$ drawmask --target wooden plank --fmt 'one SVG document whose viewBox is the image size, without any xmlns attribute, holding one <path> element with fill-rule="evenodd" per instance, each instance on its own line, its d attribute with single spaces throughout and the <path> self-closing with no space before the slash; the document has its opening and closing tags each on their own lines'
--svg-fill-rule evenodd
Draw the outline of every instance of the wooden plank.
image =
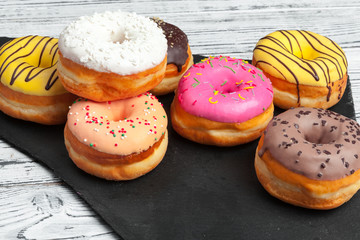
<svg viewBox="0 0 360 240">
<path fill-rule="evenodd" d="M 61 182 L 61 180 L 54 175 L 52 171 L 51 171 L 41 163 L 35 161 L 24 154 L 18 151 L 10 146 L 6 143 L 0 141 L 0 150 L 1 154 L 0 159 L 0 187 L 5 186 L 9 187 L 13 185 L 36 184 L 49 183 Z"/>
<path fill-rule="evenodd" d="M 45 184 L 37 185 L 33 185 L 10 187 L 0 187 L 0 233 L 1 239 L 67 239 L 71 238 L 102 239 L 119 239 L 108 226 L 93 213 L 93 211 L 68 187 L 61 184 Z"/>
</svg>

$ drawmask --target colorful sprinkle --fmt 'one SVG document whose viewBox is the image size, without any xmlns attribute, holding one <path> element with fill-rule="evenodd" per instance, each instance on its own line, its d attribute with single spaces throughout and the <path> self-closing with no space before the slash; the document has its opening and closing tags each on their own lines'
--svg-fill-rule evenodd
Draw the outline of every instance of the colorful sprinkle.
<svg viewBox="0 0 360 240">
<path fill-rule="evenodd" d="M 258 73 L 258 76 L 260 76 L 263 82 L 264 81 L 265 81 L 263 78 L 262 74 Z"/>
<path fill-rule="evenodd" d="M 184 75 L 185 78 L 189 77 L 191 73 L 189 72 L 185 77 Z"/>
<path fill-rule="evenodd" d="M 209 62 L 212 68 L 213 68 L 213 65 L 210 59 L 209 58 Z"/>
<path fill-rule="evenodd" d="M 239 86 L 243 81 L 242 79 L 240 82 L 236 82 L 236 85 Z"/>
<path fill-rule="evenodd" d="M 213 104 L 215 104 L 219 102 L 217 101 L 212 101 L 212 97 L 210 97 L 209 100 L 210 103 Z"/>
<path fill-rule="evenodd" d="M 240 94 L 240 92 L 238 95 L 240 99 L 245 100 L 245 98 L 243 98 Z"/>
<path fill-rule="evenodd" d="M 222 66 L 229 69 L 234 73 L 236 73 L 236 71 L 230 67 L 228 66 Z"/>
<path fill-rule="evenodd" d="M 220 85 L 223 86 L 227 83 L 227 80 L 225 81 Z"/>
<path fill-rule="evenodd" d="M 201 83 L 195 78 L 193 79 L 197 82 L 195 83 L 194 84 L 193 82 L 192 87 L 195 87 L 199 85 Z"/>
<path fill-rule="evenodd" d="M 246 87 L 242 89 L 244 90 L 249 89 L 253 89 L 255 87 L 251 86 L 250 87 Z"/>
</svg>

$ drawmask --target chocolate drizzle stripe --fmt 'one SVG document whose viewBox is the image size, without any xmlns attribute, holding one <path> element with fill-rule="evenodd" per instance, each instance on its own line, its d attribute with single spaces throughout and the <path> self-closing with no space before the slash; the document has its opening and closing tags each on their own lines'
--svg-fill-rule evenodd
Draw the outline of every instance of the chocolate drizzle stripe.
<svg viewBox="0 0 360 240">
<path fill-rule="evenodd" d="M 29 82 L 30 81 L 36 77 L 45 70 L 47 69 L 43 68 L 41 69 L 32 76 L 31 75 L 33 71 L 38 70 L 38 68 L 33 67 L 29 72 L 25 78 L 25 82 Z"/>
<path fill-rule="evenodd" d="M 262 39 L 262 40 L 266 39 L 271 41 L 283 48 L 284 50 L 288 51 L 288 50 L 284 44 L 285 43 L 283 43 L 278 39 L 272 36 L 267 36 L 263 38 Z"/>
<path fill-rule="evenodd" d="M 54 63 L 55 56 L 56 57 L 58 52 L 58 48 L 57 47 L 53 54 L 51 62 L 51 66 L 56 65 L 54 64 L 58 64 L 56 63 L 58 62 Z"/>
<path fill-rule="evenodd" d="M 290 45 L 291 53 L 293 53 L 293 49 L 291 41 L 289 37 L 281 30 L 279 32 L 284 36 L 286 37 Z"/>
<path fill-rule="evenodd" d="M 327 66 L 323 60 L 316 59 L 318 60 L 316 61 L 313 60 L 307 60 L 311 62 L 312 62 L 317 65 L 321 70 L 322 68 L 322 71 L 324 74 L 325 79 L 327 87 L 326 85 L 327 89 L 328 87 L 327 101 L 331 100 L 330 99 L 331 93 L 330 78 L 330 74 L 328 66 Z M 317 61 L 319 61 L 321 61 L 327 69 L 327 75 L 323 68 Z"/>
<path fill-rule="evenodd" d="M 300 100 L 300 94 L 299 85 L 299 81 L 297 77 L 294 72 L 290 70 L 288 66 L 273 54 L 263 49 L 262 49 L 258 47 L 262 47 L 265 45 L 259 45 L 254 49 L 257 49 L 261 51 L 265 52 L 274 58 L 281 64 L 285 67 L 294 78 L 296 82 L 297 86 L 297 91 L 298 99 L 297 101 L 299 104 Z M 271 49 L 274 49 L 272 48 L 268 47 Z M 280 51 L 275 50 L 278 52 Z M 266 45 L 265 48 L 267 48 Z"/>
<path fill-rule="evenodd" d="M 27 64 L 24 62 L 22 63 L 16 67 L 13 73 L 11 78 L 10 85 L 12 85 L 17 77 L 20 75 L 21 75 L 21 73 L 27 69 L 33 67 L 31 66 L 27 66 L 21 70 L 20 70 L 18 74 L 17 75 L 17 71 L 23 64 Z"/>
<path fill-rule="evenodd" d="M 293 37 L 294 40 L 296 41 L 301 53 L 301 58 L 303 58 L 303 54 L 301 46 L 298 40 L 293 34 L 288 31 L 286 31 L 286 33 Z"/>
<path fill-rule="evenodd" d="M 256 61 L 255 67 L 259 64 L 257 63 L 261 63 L 269 65 L 272 67 L 282 75 L 285 80 L 286 78 L 281 71 L 274 66 L 267 62 L 262 60 L 258 61 Z"/>
<path fill-rule="evenodd" d="M 314 73 L 313 76 L 316 81 L 320 80 L 319 79 L 319 78 L 316 71 L 308 62 L 301 58 L 297 58 L 294 60 L 295 59 L 291 59 L 292 61 L 299 60 L 303 63 L 307 65 L 313 72 Z M 281 47 L 280 44 L 278 43 L 280 43 L 285 47 L 282 47 L 284 49 L 289 52 L 290 52 L 279 40 L 275 41 L 276 38 L 269 38 L 267 39 L 273 42 L 280 47 Z M 291 40 L 282 32 L 284 32 L 288 33 L 288 31 L 281 31 L 282 34 L 286 36 L 289 41 Z M 297 63 L 300 67 L 307 71 L 307 70 L 300 65 L 300 63 Z M 293 56 L 293 50 L 291 45 L 291 53 Z M 309 71 L 307 72 L 311 74 Z M 284 53 L 283 55 L 285 56 Z M 288 57 L 290 59 L 288 56 L 285 57 Z M 265 37 L 264 39 L 266 39 Z M 277 51 L 276 49 L 275 51 Z M 279 53 L 281 53 L 280 51 Z"/>
<path fill-rule="evenodd" d="M 319 50 L 316 48 L 314 46 L 308 38 L 300 31 L 298 31 L 305 39 L 310 45 L 314 50 L 320 53 L 335 59 L 337 63 L 337 64 L 331 60 L 329 58 L 329 62 L 330 61 L 333 63 L 337 70 L 339 77 L 339 79 L 341 79 L 343 75 L 343 72 L 341 67 L 337 59 L 333 56 L 329 54 Z M 321 44 L 319 40 L 317 38 L 313 38 L 316 40 Z M 310 36 L 314 37 L 311 35 L 310 35 Z M 340 67 L 340 71 L 339 70 Z M 341 73 L 339 72 L 341 71 Z"/>
<path fill-rule="evenodd" d="M 348 66 L 348 62 L 345 54 L 341 49 L 335 42 L 330 39 L 329 39 L 332 43 L 342 54 L 344 58 L 343 57 L 343 62 L 346 68 Z"/>
<path fill-rule="evenodd" d="M 4 44 L 0 49 L 0 56 L 15 45 L 26 39 L 32 37 L 30 36 L 25 36 L 27 37 L 18 38 L 20 39 L 15 39 L 12 41 L 10 41 Z M 4 51 L 1 50 L 5 49 L 4 50 Z M 9 44 L 12 43 L 11 45 Z M 11 46 L 8 46 L 9 45 Z"/>
<path fill-rule="evenodd" d="M 49 52 L 50 55 L 55 48 L 57 52 L 58 46 L 58 42 L 54 44 L 51 48 Z"/>
<path fill-rule="evenodd" d="M 21 70 L 17 73 L 19 67 L 23 65 L 24 64 L 26 63 L 22 63 L 16 67 L 11 77 L 10 83 L 8 84 L 13 85 L 18 76 L 21 75 L 22 72 L 31 67 L 32 66 L 27 66 Z"/>
<path fill-rule="evenodd" d="M 263 51 L 265 51 L 260 47 L 265 48 L 274 51 L 285 57 L 296 64 L 305 71 L 308 72 L 316 81 L 318 78 L 316 72 L 312 72 L 307 69 L 300 64 L 299 62 L 283 53 L 278 50 L 275 49 L 267 46 L 265 45 L 259 45 L 254 48 Z M 270 55 L 277 59 L 278 62 L 285 66 L 284 62 L 282 62 L 279 58 L 275 57 L 274 56 L 273 54 L 269 54 L 269 52 L 266 52 Z M 292 75 L 295 75 L 290 69 L 286 67 L 288 70 L 288 71 L 292 73 Z M 310 68 L 314 71 L 313 67 Z M 309 65 L 308 62 L 307 65 Z"/>
<path fill-rule="evenodd" d="M 49 90 L 55 83 L 58 79 L 57 70 L 56 68 L 52 73 L 49 79 L 50 79 L 47 83 L 45 87 L 46 90 Z M 55 75 L 56 74 L 56 78 L 55 76 L 54 80 L 53 78 Z M 53 80 L 51 81 L 52 78 Z"/>
<path fill-rule="evenodd" d="M 11 54 L 5 59 L 3 63 L 0 67 L 0 77 L 1 79 L 2 75 L 10 64 L 11 63 L 16 60 L 22 58 L 23 56 L 16 58 L 14 58 L 16 59 L 11 61 L 4 67 L 5 64 L 11 57 L 24 48 L 26 48 L 26 47 L 31 41 L 32 40 L 36 37 L 35 36 L 29 40 L 24 46 L 24 47 L 19 48 Z"/>
<path fill-rule="evenodd" d="M 342 60 L 345 66 L 347 66 L 347 62 L 346 57 L 344 53 L 333 41 L 328 38 L 325 39 L 328 39 L 341 53 L 341 54 L 335 51 L 327 46 L 321 42 L 320 43 L 319 39 L 314 36 L 314 35 L 307 31 L 303 31 L 305 32 L 311 36 L 316 40 L 324 47 L 328 49 L 330 51 L 336 54 L 340 57 L 341 57 Z M 339 62 L 338 63 L 340 68 L 342 69 Z"/>
<path fill-rule="evenodd" d="M 52 42 L 52 38 L 49 38 L 47 42 L 45 44 L 41 51 L 39 58 L 38 68 L 39 67 L 41 66 L 42 55 L 43 56 L 45 50 L 47 45 L 48 45 L 51 40 Z"/>
<path fill-rule="evenodd" d="M 53 63 L 55 58 L 58 51 L 58 44 L 56 43 L 52 46 L 49 53 L 53 52 L 51 63 L 50 67 L 41 68 L 41 63 L 46 49 L 54 38 L 44 37 L 39 38 L 41 39 L 36 39 L 36 43 L 34 47 L 31 48 L 27 46 L 34 41 L 38 36 L 29 36 L 22 38 L 13 40 L 9 42 L 5 45 L 6 49 L 4 49 L 4 45 L 0 50 L 1 51 L 0 55 L 2 55 L 5 51 L 10 50 L 14 47 L 18 47 L 16 50 L 7 56 L 0 67 L 0 78 L 11 64 L 20 59 L 28 57 L 33 54 L 43 41 L 46 40 L 40 51 L 38 62 L 38 67 L 32 66 L 25 61 L 17 66 L 12 74 L 10 81 L 10 85 L 13 85 L 18 78 L 25 70 L 29 70 L 24 79 L 25 82 L 29 82 L 38 76 L 43 72 L 53 67 L 54 65 Z M 58 70 L 54 69 L 51 74 L 45 85 L 45 90 L 49 90 L 54 84 L 58 80 L 57 71 Z M 28 40 L 25 44 L 20 47 L 17 46 L 17 44 L 24 40 Z M 26 52 L 20 56 L 15 56 L 21 50 L 26 50 Z M 24 67 L 22 66 L 27 65 Z"/>
</svg>

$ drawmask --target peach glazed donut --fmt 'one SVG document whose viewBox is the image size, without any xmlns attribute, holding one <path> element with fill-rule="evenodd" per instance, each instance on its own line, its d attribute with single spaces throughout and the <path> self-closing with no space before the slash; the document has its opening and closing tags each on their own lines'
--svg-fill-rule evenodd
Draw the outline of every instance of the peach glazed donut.
<svg viewBox="0 0 360 240">
<path fill-rule="evenodd" d="M 273 32 L 258 41 L 253 53 L 253 65 L 261 69 L 264 73 L 272 82 L 274 90 L 274 104 L 279 107 L 285 109 L 301 106 L 309 107 L 328 108 L 336 104 L 341 98 L 345 90 L 347 82 L 347 59 L 342 49 L 333 41 L 321 35 L 309 31 L 285 30 Z"/>
<path fill-rule="evenodd" d="M 19 119 L 45 124 L 61 124 L 66 122 L 66 117 L 68 108 L 76 97 L 65 90 L 58 78 L 56 65 L 58 60 L 58 40 L 54 38 L 38 36 L 27 36 L 14 39 L 4 44 L 0 49 L 0 110 L 6 114 Z"/>
<path fill-rule="evenodd" d="M 269 79 L 264 76 L 260 70 L 243 60 L 220 56 L 204 59 L 201 63 L 195 64 L 187 71 L 180 81 L 174 100 L 171 106 L 171 119 L 173 128 L 182 136 L 198 143 L 221 146 L 233 146 L 251 141 L 259 137 L 273 116 L 274 107 L 272 102 L 273 94 L 271 83 Z"/>
<path fill-rule="evenodd" d="M 166 37 L 168 46 L 167 51 L 167 65 L 164 79 L 161 81 L 162 82 L 150 91 L 156 95 L 163 95 L 174 91 L 176 88 L 180 79 L 193 63 L 193 57 L 188 43 L 188 39 L 185 33 L 180 29 L 176 26 L 163 21 L 157 18 L 153 18 L 153 19 L 163 31 Z"/>
<path fill-rule="evenodd" d="M 314 209 L 331 209 L 339 206 L 349 200 L 360 188 L 360 127 L 357 122 L 329 110 L 302 107 L 289 110 L 275 117 L 269 124 L 259 142 L 255 158 L 255 167 L 257 176 L 260 182 L 267 191 L 276 198 L 294 205 Z"/>
<path fill-rule="evenodd" d="M 117 11 L 115 12 L 108 12 L 82 17 L 65 28 L 60 35 L 59 40 L 59 50 L 60 60 L 58 66 L 59 77 L 66 89 L 76 95 L 96 101 L 112 101 L 136 96 L 153 88 L 161 82 L 164 77 L 167 59 L 167 41 L 161 29 L 157 27 L 156 23 L 148 18 L 131 13 Z"/>
<path fill-rule="evenodd" d="M 155 97 L 149 93 L 132 98 L 121 100 L 98 103 L 90 100 L 79 99 L 72 105 L 68 115 L 68 120 L 64 129 L 65 143 L 70 157 L 78 167 L 88 173 L 104 179 L 113 180 L 130 180 L 142 176 L 157 166 L 163 158 L 167 149 L 168 142 L 167 133 L 167 118 L 164 109 Z"/>
</svg>

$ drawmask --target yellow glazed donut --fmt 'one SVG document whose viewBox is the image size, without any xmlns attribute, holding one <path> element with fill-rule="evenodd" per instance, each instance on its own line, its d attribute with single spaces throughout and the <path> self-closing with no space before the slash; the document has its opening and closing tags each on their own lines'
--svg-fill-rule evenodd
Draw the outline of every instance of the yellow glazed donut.
<svg viewBox="0 0 360 240">
<path fill-rule="evenodd" d="M 253 65 L 261 69 L 268 78 L 272 81 L 274 92 L 274 104 L 279 107 L 284 109 L 301 106 L 309 107 L 328 108 L 336 104 L 341 98 L 345 90 L 348 76 L 347 73 L 347 62 L 346 57 L 342 49 L 333 41 L 323 36 L 309 31 L 287 30 L 280 30 L 272 33 L 259 40 L 254 50 L 253 57 Z"/>
<path fill-rule="evenodd" d="M 60 124 L 65 122 L 69 106 L 75 98 L 75 96 L 66 91 L 58 79 L 56 66 L 58 59 L 58 50 L 57 46 L 58 40 L 54 38 L 38 36 L 27 36 L 14 39 L 4 44 L 0 49 L 0 76 L 1 80 L 0 89 L 0 110 L 9 115 L 16 118 L 46 124 Z"/>
</svg>

